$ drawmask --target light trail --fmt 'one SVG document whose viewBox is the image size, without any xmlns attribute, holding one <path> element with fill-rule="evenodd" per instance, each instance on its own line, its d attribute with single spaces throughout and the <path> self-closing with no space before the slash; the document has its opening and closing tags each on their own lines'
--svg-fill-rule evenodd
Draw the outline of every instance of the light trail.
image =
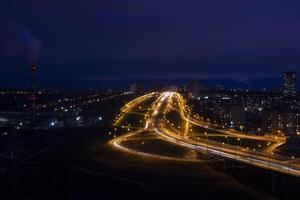
<svg viewBox="0 0 300 200">
<path fill-rule="evenodd" d="M 146 120 L 145 127 L 141 127 L 137 132 L 133 132 L 123 135 L 112 140 L 109 143 L 115 147 L 125 152 L 146 157 L 165 159 L 169 159 L 181 161 L 187 161 L 187 159 L 177 158 L 155 154 L 151 154 L 132 149 L 123 145 L 122 142 L 140 132 L 148 130 L 153 130 L 162 139 L 171 143 L 208 154 L 214 155 L 219 157 L 238 161 L 262 168 L 296 176 L 300 176 L 300 160 L 280 155 L 273 155 L 273 150 L 285 142 L 285 138 L 281 137 L 276 138 L 274 137 L 268 137 L 248 135 L 236 131 L 224 130 L 211 127 L 207 125 L 204 125 L 197 120 L 189 116 L 185 109 L 186 106 L 181 95 L 173 92 L 164 92 L 159 96 L 150 109 L 151 113 L 146 115 L 150 117 Z M 222 143 L 215 142 L 203 139 L 197 140 L 187 137 L 189 132 L 189 123 L 218 133 L 224 133 L 228 135 L 228 137 L 245 138 L 260 141 L 271 141 L 275 143 L 266 148 L 264 152 L 253 151 L 248 149 Z M 175 128 L 167 128 L 165 118 L 165 114 L 174 108 L 172 104 L 177 106 L 176 110 L 179 112 L 180 116 L 185 122 L 184 130 L 183 134 L 178 133 Z M 122 111 L 128 112 L 147 98 L 138 98 L 137 100 L 133 100 L 127 108 Z M 173 97 L 177 104 L 171 102 Z"/>
<path fill-rule="evenodd" d="M 124 105 L 121 109 L 121 113 L 115 121 L 113 125 L 114 125 L 114 126 L 119 124 L 122 120 L 125 114 L 123 113 L 129 113 L 132 109 L 145 101 L 150 98 L 155 96 L 158 93 L 153 92 L 152 93 L 146 94 L 135 99 L 131 101 Z"/>
<path fill-rule="evenodd" d="M 176 98 L 178 103 L 177 104 L 179 107 L 179 111 L 178 109 L 174 109 L 179 112 L 182 118 L 186 121 L 188 121 L 193 124 L 197 126 L 199 126 L 208 130 L 214 131 L 226 134 L 235 136 L 241 138 L 246 138 L 258 140 L 268 141 L 272 141 L 277 143 L 279 142 L 282 144 L 284 144 L 286 139 L 285 137 L 280 137 L 276 136 L 273 137 L 257 136 L 243 134 L 236 131 L 225 130 L 217 128 L 213 128 L 207 125 L 207 121 L 203 124 L 196 119 L 190 116 L 187 117 L 187 116 L 186 112 L 184 108 L 185 106 L 183 103 L 184 101 L 181 95 L 177 93 L 173 93 Z"/>
<path fill-rule="evenodd" d="M 157 154 L 147 153 L 129 148 L 123 145 L 120 144 L 125 141 L 126 141 L 131 137 L 132 137 L 137 134 L 142 132 L 145 130 L 139 130 L 134 132 L 128 133 L 126 134 L 116 138 L 109 141 L 109 144 L 120 150 L 121 150 L 127 153 L 139 156 L 155 159 L 159 159 L 176 161 L 195 162 L 209 162 L 207 161 L 196 159 L 180 158 L 168 156 L 165 156 Z"/>
<path fill-rule="evenodd" d="M 160 122 L 155 130 L 160 136 L 171 142 L 193 149 L 198 150 L 219 156 L 251 164 L 252 165 L 271 170 L 293 175 L 300 176 L 300 163 L 296 163 L 295 164 L 296 160 L 291 161 L 288 157 L 282 156 L 281 155 L 281 159 L 278 159 L 274 156 L 272 157 L 261 152 L 255 152 L 247 150 L 242 151 L 239 149 L 238 151 L 236 147 L 234 149 L 230 148 L 231 145 L 224 145 L 223 143 L 219 143 L 219 146 L 208 144 L 208 140 L 206 143 L 200 143 L 200 142 L 183 137 L 178 137 L 178 135 L 163 127 Z M 186 117 L 183 113 L 183 104 L 179 104 L 181 108 L 180 109 L 181 116 L 192 123 L 194 123 Z M 173 95 L 178 96 L 178 93 L 174 93 Z M 258 139 L 255 137 L 251 136 L 251 138 Z M 264 138 L 258 137 L 259 140 Z M 167 106 L 172 106 L 168 104 Z"/>
</svg>

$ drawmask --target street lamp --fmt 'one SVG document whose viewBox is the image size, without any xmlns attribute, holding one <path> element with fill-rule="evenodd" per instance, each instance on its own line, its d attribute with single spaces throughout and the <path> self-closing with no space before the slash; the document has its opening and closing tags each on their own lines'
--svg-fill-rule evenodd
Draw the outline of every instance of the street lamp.
<svg viewBox="0 0 300 200">
<path fill-rule="evenodd" d="M 239 141 L 239 145 L 241 148 L 241 139 L 240 138 L 236 139 Z"/>
<path fill-rule="evenodd" d="M 253 152 L 255 152 L 255 147 L 252 152 L 251 150 L 251 158 L 250 162 L 252 162 L 253 158 Z"/>
<path fill-rule="evenodd" d="M 291 166 L 291 159 L 294 159 L 294 156 L 291 156 L 290 160 L 289 158 L 289 172 L 290 174 Z"/>
<path fill-rule="evenodd" d="M 220 157 L 222 153 L 221 153 L 223 145 L 224 145 L 224 142 L 220 143 L 220 149 L 219 153 L 220 151 Z"/>
<path fill-rule="evenodd" d="M 206 149 L 208 154 L 208 137 L 207 132 L 204 132 L 204 133 L 206 136 L 206 141 L 207 139 L 206 144 Z"/>
<path fill-rule="evenodd" d="M 271 152 L 270 152 L 268 162 L 268 166 L 270 169 L 270 162 L 271 156 L 275 153 Z"/>
<path fill-rule="evenodd" d="M 240 125 L 240 129 L 242 133 L 243 131 L 244 126 L 242 125 Z"/>
</svg>

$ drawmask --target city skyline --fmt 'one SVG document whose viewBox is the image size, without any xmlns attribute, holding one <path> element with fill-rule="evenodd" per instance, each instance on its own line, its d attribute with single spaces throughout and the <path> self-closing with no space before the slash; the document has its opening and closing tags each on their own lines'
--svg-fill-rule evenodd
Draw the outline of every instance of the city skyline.
<svg viewBox="0 0 300 200">
<path fill-rule="evenodd" d="M 300 88 L 300 1 L 265 0 L 208 0 L 204 1 L 194 0 L 185 1 L 177 0 L 87 0 L 11 0 L 0 1 L 0 199 L 85 199 L 89 200 L 110 199 L 152 199 L 202 199 L 209 200 L 232 199 L 255 200 L 300 199 Z"/>
<path fill-rule="evenodd" d="M 238 75 L 233 78 L 201 78 L 197 77 L 189 78 L 134 78 L 130 79 L 96 80 L 58 80 L 49 82 L 43 78 L 39 72 L 37 74 L 37 87 L 41 89 L 107 89 L 105 88 L 114 89 L 126 89 L 131 83 L 136 82 L 143 84 L 146 88 L 150 88 L 151 86 L 159 84 L 164 85 L 171 85 L 178 86 L 186 83 L 191 80 L 198 80 L 201 85 L 209 87 L 220 86 L 227 90 L 232 89 L 237 89 L 259 91 L 265 90 L 272 91 L 278 91 L 282 90 L 283 77 L 282 76 L 284 72 L 281 74 L 276 74 L 276 77 L 270 78 L 252 78 L 245 76 Z M 22 88 L 24 89 L 30 87 L 30 82 L 28 79 L 28 69 L 24 70 L 24 74 L 18 74 L 18 82 L 12 81 L 10 77 L 4 77 L 2 80 L 2 84 L 0 84 L 0 88 Z M 300 77 L 297 75 L 296 84 L 296 88 L 299 92 L 300 84 Z"/>
</svg>

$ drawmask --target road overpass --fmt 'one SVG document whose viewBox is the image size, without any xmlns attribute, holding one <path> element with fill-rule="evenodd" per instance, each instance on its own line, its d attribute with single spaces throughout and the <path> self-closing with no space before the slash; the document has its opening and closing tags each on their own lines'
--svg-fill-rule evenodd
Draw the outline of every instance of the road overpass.
<svg viewBox="0 0 300 200">
<path fill-rule="evenodd" d="M 144 127 L 139 127 L 138 132 L 147 131 L 153 131 L 161 139 L 177 145 L 203 153 L 215 156 L 220 158 L 233 160 L 269 170 L 296 176 L 300 176 L 300 159 L 277 154 L 274 154 L 274 150 L 285 142 L 285 138 L 276 136 L 256 136 L 230 130 L 225 130 L 215 125 L 206 123 L 192 117 L 187 110 L 187 106 L 180 94 L 173 92 L 165 92 L 155 96 L 156 99 L 150 107 L 145 115 L 145 122 Z M 254 142 L 269 141 L 274 144 L 260 151 L 256 149 L 251 149 L 231 144 L 227 144 L 223 142 L 214 141 L 208 138 L 206 139 L 202 138 L 197 140 L 189 136 L 194 133 L 189 129 L 189 124 L 203 128 L 217 134 L 226 134 L 238 139 L 242 138 L 250 140 Z M 136 132 L 130 132 L 114 139 L 109 143 L 113 146 L 128 153 L 135 153 L 144 156 L 151 156 L 150 154 L 123 147 L 122 142 L 133 136 Z M 170 125 L 167 115 L 172 110 L 178 112 L 186 128 L 184 129 L 183 133 Z M 149 94 L 128 103 L 131 106 L 127 106 L 121 110 L 123 110 L 122 117 L 126 117 L 126 112 L 129 112 L 148 98 L 153 96 L 153 94 Z M 156 155 L 152 155 L 158 157 L 165 158 L 165 156 Z"/>
</svg>

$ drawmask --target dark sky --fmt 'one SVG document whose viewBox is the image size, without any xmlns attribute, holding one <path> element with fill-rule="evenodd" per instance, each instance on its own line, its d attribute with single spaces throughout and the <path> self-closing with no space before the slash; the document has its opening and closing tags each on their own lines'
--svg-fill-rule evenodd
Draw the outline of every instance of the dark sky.
<svg viewBox="0 0 300 200">
<path fill-rule="evenodd" d="M 38 61 L 40 85 L 45 87 L 56 86 L 79 86 L 88 82 L 107 81 L 130 79 L 174 79 L 178 78 L 221 79 L 246 79 L 279 77 L 282 71 L 293 70 L 300 72 L 300 0 L 217 0 L 110 0 L 1 0 L 0 5 L 0 20 L 4 22 L 9 21 L 24 25 L 31 31 L 35 38 L 43 41 L 42 50 Z M 27 84 L 27 63 L 23 56 L 18 55 L 12 56 L 0 55 L 0 87 L 13 87 Z"/>
</svg>

